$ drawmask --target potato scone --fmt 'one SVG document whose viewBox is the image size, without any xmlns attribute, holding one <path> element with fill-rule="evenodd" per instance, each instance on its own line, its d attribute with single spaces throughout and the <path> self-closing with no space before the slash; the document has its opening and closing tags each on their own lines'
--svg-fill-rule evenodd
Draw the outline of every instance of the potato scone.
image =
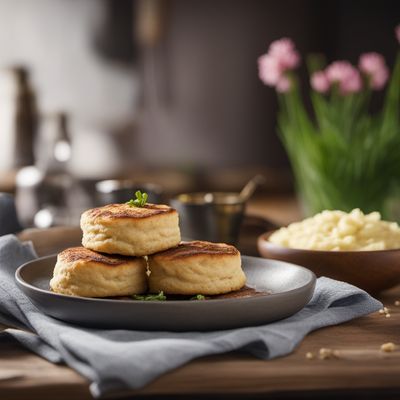
<svg viewBox="0 0 400 400">
<path fill-rule="evenodd" d="M 83 247 L 69 248 L 59 253 L 55 267 L 53 277 L 50 282 L 50 287 L 54 292 L 63 294 L 86 297 L 101 297 L 124 296 L 144 293 L 147 289 L 147 267 L 145 259 L 141 257 L 134 257 L 112 256 L 97 253 Z"/>
<path fill-rule="evenodd" d="M 80 223 L 83 234 L 82 245 L 89 249 L 110 254 L 119 254 L 129 256 L 144 256 L 168 249 L 178 245 L 180 241 L 179 219 L 177 211 L 166 205 L 147 204 L 142 207 L 136 207 L 125 204 L 111 204 L 106 206 L 87 210 L 82 214 Z"/>
<path fill-rule="evenodd" d="M 245 275 L 241 267 L 241 259 L 239 251 L 233 246 L 221 243 L 213 243 L 202 241 L 193 241 L 191 242 L 182 242 L 178 247 L 161 252 L 153 255 L 148 258 L 148 263 L 150 271 L 149 282 L 149 288 L 150 292 L 155 293 L 161 291 L 168 294 L 197 295 L 195 294 L 214 295 L 226 293 L 240 289 L 245 285 L 246 279 Z"/>
</svg>

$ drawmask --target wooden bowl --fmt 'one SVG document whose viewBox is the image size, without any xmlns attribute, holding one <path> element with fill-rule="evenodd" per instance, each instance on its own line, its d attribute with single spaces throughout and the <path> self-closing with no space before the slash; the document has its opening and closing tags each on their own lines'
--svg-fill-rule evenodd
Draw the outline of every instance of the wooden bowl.
<svg viewBox="0 0 400 400">
<path fill-rule="evenodd" d="M 272 243 L 268 241 L 269 237 L 274 231 L 270 231 L 259 236 L 257 244 L 259 252 L 262 257 L 290 262 L 296 264 L 303 266 L 311 270 L 318 276 L 324 276 L 349 283 L 359 287 L 370 293 L 377 293 L 395 286 L 400 283 L 400 249 L 372 251 L 323 251 L 286 248 Z"/>
</svg>

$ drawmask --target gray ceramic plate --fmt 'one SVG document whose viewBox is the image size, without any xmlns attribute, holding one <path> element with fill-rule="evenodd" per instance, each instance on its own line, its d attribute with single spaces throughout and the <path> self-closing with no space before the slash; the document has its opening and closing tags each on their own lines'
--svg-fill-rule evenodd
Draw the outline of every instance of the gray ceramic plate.
<svg viewBox="0 0 400 400">
<path fill-rule="evenodd" d="M 287 317 L 301 310 L 311 299 L 315 285 L 315 275 L 305 268 L 292 264 L 279 261 L 243 256 L 243 268 L 247 278 L 247 286 L 256 289 L 258 293 L 243 297 L 233 297 L 204 300 L 139 301 L 114 299 L 100 299 L 76 297 L 54 293 L 49 290 L 49 284 L 57 256 L 48 256 L 24 264 L 16 272 L 16 280 L 21 289 L 39 310 L 53 317 L 76 324 L 95 328 L 184 331 L 197 330 L 215 330 L 264 324 Z"/>
</svg>

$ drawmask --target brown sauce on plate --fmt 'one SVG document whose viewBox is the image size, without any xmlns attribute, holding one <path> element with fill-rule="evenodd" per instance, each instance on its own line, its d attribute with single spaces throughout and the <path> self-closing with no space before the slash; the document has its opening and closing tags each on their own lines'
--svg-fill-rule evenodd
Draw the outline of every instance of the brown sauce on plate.
<svg viewBox="0 0 400 400">
<path fill-rule="evenodd" d="M 219 299 L 229 299 L 246 298 L 263 296 L 272 294 L 272 291 L 257 291 L 256 289 L 246 286 L 245 286 L 239 290 L 230 292 L 225 294 L 205 296 L 205 300 L 191 300 L 194 301 L 199 301 Z M 190 300 L 195 296 L 189 295 L 191 296 L 183 295 L 178 295 L 166 294 L 167 299 L 164 301 L 175 300 Z M 121 300 L 128 300 L 137 301 L 128 296 L 122 296 L 120 297 L 110 297 L 110 299 Z"/>
</svg>

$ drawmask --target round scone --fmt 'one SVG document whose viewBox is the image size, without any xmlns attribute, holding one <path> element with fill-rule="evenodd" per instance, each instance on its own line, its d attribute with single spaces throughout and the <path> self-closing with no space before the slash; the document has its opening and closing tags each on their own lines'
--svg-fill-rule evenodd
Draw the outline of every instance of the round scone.
<svg viewBox="0 0 400 400">
<path fill-rule="evenodd" d="M 136 207 L 125 204 L 111 204 L 106 206 L 87 210 L 82 214 L 80 223 L 83 234 L 82 245 L 89 249 L 110 254 L 119 254 L 129 256 L 144 256 L 168 249 L 178 245 L 180 241 L 179 219 L 177 211 L 166 205 L 147 204 L 142 207 Z"/>
<path fill-rule="evenodd" d="M 55 267 L 53 277 L 50 282 L 50 287 L 54 292 L 69 295 L 87 297 L 103 297 L 124 296 L 144 293 L 147 289 L 147 267 L 145 259 L 141 257 L 136 258 L 119 256 L 111 256 L 97 253 L 83 247 L 69 248 L 59 253 Z"/>
<path fill-rule="evenodd" d="M 182 242 L 178 247 L 161 252 L 153 255 L 148 258 L 148 263 L 150 271 L 149 282 L 149 288 L 150 292 L 155 293 L 161 291 L 167 294 L 171 294 L 194 295 L 198 294 L 209 295 L 214 295 L 226 293 L 240 289 L 245 285 L 246 279 L 245 275 L 241 267 L 241 259 L 239 251 L 233 246 L 221 243 L 213 243 L 202 241 L 193 241 L 191 242 Z"/>
</svg>

